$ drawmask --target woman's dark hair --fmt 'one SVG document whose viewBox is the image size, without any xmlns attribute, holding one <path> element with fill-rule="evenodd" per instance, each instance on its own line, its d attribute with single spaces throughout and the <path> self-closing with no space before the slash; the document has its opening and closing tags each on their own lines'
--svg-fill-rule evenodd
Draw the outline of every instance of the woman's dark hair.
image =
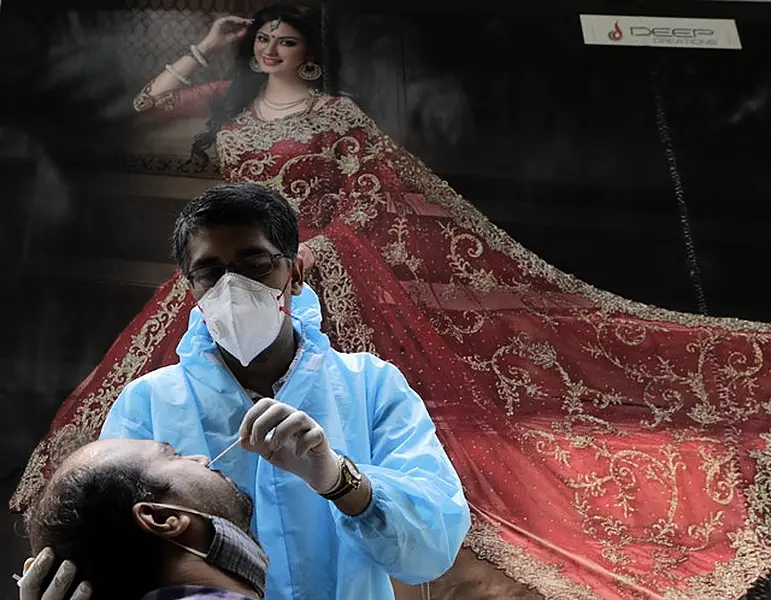
<svg viewBox="0 0 771 600">
<path fill-rule="evenodd" d="M 77 565 L 77 579 L 71 589 L 84 580 L 90 583 L 93 591 L 92 600 L 136 600 L 162 585 L 163 560 L 160 545 L 162 541 L 141 529 L 134 521 L 132 509 L 137 502 L 160 500 L 170 489 L 170 485 L 147 475 L 145 465 L 138 463 L 82 465 L 51 479 L 36 504 L 26 514 L 26 525 L 34 553 L 51 546 L 58 560 L 70 560 Z M 43 590 L 52 579 L 57 568 L 52 568 Z"/>
<path fill-rule="evenodd" d="M 332 35 L 328 29 L 327 20 L 322 10 L 305 5 L 281 2 L 269 6 L 257 12 L 252 23 L 238 45 L 234 65 L 228 77 L 232 82 L 224 97 L 214 100 L 211 107 L 212 118 L 208 121 L 206 131 L 196 137 L 192 147 L 192 156 L 201 158 L 206 164 L 210 158 L 206 152 L 216 141 L 216 136 L 223 124 L 231 121 L 253 102 L 266 82 L 268 75 L 251 71 L 249 61 L 254 55 L 254 42 L 258 31 L 264 24 L 279 19 L 296 29 L 305 39 L 307 46 L 307 56 L 322 67 L 323 75 L 317 81 L 309 82 L 311 86 L 330 95 L 338 94 L 340 57 L 339 49 Z"/>
</svg>

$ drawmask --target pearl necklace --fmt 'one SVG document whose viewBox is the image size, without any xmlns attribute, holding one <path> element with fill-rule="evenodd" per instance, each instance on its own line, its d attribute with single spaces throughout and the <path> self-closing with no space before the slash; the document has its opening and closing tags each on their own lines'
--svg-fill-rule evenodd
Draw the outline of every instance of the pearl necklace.
<svg viewBox="0 0 771 600">
<path fill-rule="evenodd" d="M 311 111 L 319 94 L 316 90 L 310 89 L 308 95 L 297 100 L 293 100 L 282 104 L 272 102 L 266 99 L 263 94 L 257 97 L 254 103 L 255 114 L 260 121 L 266 122 L 271 120 L 264 117 L 260 109 L 260 104 L 264 103 L 267 108 L 279 113 L 286 113 L 292 109 L 305 104 L 305 108 L 302 110 L 288 112 L 288 114 L 281 114 L 274 118 L 281 118 L 295 114 L 306 114 Z"/>
</svg>

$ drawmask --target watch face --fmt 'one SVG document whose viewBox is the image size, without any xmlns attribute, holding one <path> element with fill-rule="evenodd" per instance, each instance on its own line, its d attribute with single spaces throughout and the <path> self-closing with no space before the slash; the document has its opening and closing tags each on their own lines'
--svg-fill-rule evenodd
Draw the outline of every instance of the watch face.
<svg viewBox="0 0 771 600">
<path fill-rule="evenodd" d="M 360 472 L 354 463 L 347 457 L 343 457 L 343 462 L 344 470 L 348 472 L 349 478 L 355 482 L 361 481 L 362 477 Z"/>
</svg>

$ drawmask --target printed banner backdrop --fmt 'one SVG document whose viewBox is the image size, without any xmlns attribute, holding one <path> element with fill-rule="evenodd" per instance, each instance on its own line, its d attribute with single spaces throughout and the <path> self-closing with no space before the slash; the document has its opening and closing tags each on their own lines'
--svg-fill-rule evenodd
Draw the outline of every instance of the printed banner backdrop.
<svg viewBox="0 0 771 600">
<path fill-rule="evenodd" d="M 473 13 L 421 3 L 339 4 L 325 5 L 340 39 L 346 100 L 319 117 L 321 125 L 357 141 L 331 164 L 321 159 L 301 127 L 262 124 L 259 139 L 274 162 L 246 178 L 275 185 L 296 204 L 315 265 L 308 277 L 323 299 L 329 336 L 343 350 L 372 350 L 397 364 L 423 395 L 475 509 L 473 529 L 456 566 L 428 590 L 432 598 L 737 597 L 767 570 L 768 382 L 768 308 L 753 290 L 766 247 L 768 123 L 764 108 L 769 91 L 763 38 L 771 15 L 751 26 L 760 9 L 736 15 L 742 50 L 587 47 L 578 8 L 526 13 L 490 1 Z M 171 361 L 191 304 L 168 256 L 168 236 L 175 214 L 187 200 L 220 179 L 238 180 L 252 149 L 204 165 L 190 158 L 191 139 L 205 128 L 205 115 L 183 120 L 127 114 L 134 95 L 206 33 L 215 15 L 253 13 L 254 2 L 133 2 L 106 11 L 70 13 L 49 56 L 51 82 L 80 76 L 77 91 L 93 99 L 104 93 L 99 119 L 131 123 L 124 135 L 87 145 L 89 127 L 52 141 L 30 124 L 12 159 L 36 166 L 45 155 L 50 187 L 26 196 L 62 199 L 62 207 L 24 202 L 14 223 L 24 223 L 28 212 L 50 223 L 34 234 L 48 243 L 33 271 L 17 275 L 41 304 L 16 300 L 16 313 L 37 321 L 37 337 L 14 323 L 11 332 L 30 349 L 7 358 L 9 407 L 23 397 L 47 399 L 29 436 L 41 437 L 58 406 L 51 429 L 32 455 L 10 505 L 24 510 L 65 454 L 94 437 L 111 403 L 128 380 Z M 331 172 L 337 184 L 334 202 L 298 185 Z M 288 157 L 279 144 L 290 139 L 310 166 L 278 177 Z M 227 77 L 229 58 L 224 54 L 192 82 L 197 85 Z M 30 238 L 9 229 L 9 246 L 25 258 Z M 695 17 L 734 18 L 729 8 L 705 8 Z M 45 355 L 32 345 L 53 339 L 62 347 Z M 400 599 L 428 592 L 400 588 Z M 82 50 L 101 48 L 100 64 Z M 77 348 L 81 363 L 64 360 Z M 372 173 L 366 164 L 389 165 Z"/>
</svg>

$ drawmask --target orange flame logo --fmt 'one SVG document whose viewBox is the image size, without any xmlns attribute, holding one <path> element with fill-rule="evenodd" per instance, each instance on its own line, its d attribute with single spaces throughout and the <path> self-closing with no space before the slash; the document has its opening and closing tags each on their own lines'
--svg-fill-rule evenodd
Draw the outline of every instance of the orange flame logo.
<svg viewBox="0 0 771 600">
<path fill-rule="evenodd" d="M 614 27 L 608 34 L 609 39 L 613 41 L 619 41 L 623 39 L 623 32 L 616 20 Z"/>
</svg>

